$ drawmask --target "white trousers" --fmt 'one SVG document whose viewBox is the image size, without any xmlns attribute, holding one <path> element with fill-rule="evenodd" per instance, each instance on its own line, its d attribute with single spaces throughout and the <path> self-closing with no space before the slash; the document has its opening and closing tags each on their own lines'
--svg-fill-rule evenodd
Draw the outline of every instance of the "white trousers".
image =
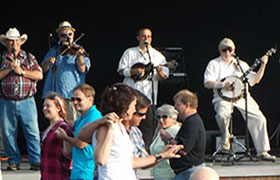
<svg viewBox="0 0 280 180">
<path fill-rule="evenodd" d="M 252 97 L 248 94 L 248 129 L 251 135 L 256 150 L 258 154 L 270 150 L 270 145 L 267 130 L 267 122 L 265 117 L 261 111 L 260 110 L 258 105 Z M 216 112 L 216 116 L 215 117 L 223 138 L 229 138 L 230 136 L 229 128 L 232 111 L 232 107 L 231 102 L 221 100 L 214 102 L 214 108 Z M 244 119 L 245 121 L 245 100 L 246 99 L 242 98 L 241 99 L 234 103 L 233 102 L 233 106 L 237 108 L 240 112 Z"/>
</svg>

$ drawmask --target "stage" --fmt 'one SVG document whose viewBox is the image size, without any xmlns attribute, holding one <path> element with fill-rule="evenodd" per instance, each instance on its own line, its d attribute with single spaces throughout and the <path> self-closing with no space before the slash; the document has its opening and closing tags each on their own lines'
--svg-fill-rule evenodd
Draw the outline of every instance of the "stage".
<svg viewBox="0 0 280 180">
<path fill-rule="evenodd" d="M 210 167 L 216 170 L 219 175 L 221 180 L 280 180 L 280 163 L 279 152 L 276 162 L 258 161 L 254 160 L 250 162 L 248 158 L 238 161 L 234 161 L 234 165 L 226 160 L 228 159 L 224 157 L 222 162 L 218 162 L 218 157 L 215 163 L 208 161 L 206 162 L 206 166 Z M 29 171 L 29 164 L 27 159 L 23 158 L 21 165 L 21 170 L 14 172 L 6 170 L 7 166 L 7 161 L 2 159 L 2 168 L 1 166 L 3 176 L 3 180 L 7 179 L 20 180 L 26 179 L 31 180 L 37 180 L 40 176 L 40 171 Z M 150 168 L 145 170 L 140 170 L 140 180 L 151 180 L 154 178 L 150 176 Z"/>
<path fill-rule="evenodd" d="M 219 175 L 221 180 L 280 180 L 280 160 L 279 156 L 275 162 L 264 161 L 260 161 L 256 160 L 253 156 L 253 160 L 251 160 L 247 157 L 238 161 L 233 161 L 233 164 L 230 160 L 229 162 L 225 156 L 220 162 L 221 155 L 217 155 L 216 162 L 212 162 L 210 161 L 206 162 L 206 166 L 213 168 Z M 141 180 L 149 180 L 154 179 L 150 176 L 150 172 L 147 168 L 147 170 L 141 170 L 140 174 L 141 176 Z"/>
</svg>

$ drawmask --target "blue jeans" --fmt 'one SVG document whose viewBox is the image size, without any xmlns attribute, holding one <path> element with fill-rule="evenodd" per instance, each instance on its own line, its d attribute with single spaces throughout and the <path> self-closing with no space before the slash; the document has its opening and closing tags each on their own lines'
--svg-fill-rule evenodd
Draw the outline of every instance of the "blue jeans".
<svg viewBox="0 0 280 180">
<path fill-rule="evenodd" d="M 191 174 L 198 169 L 205 166 L 205 164 L 203 163 L 197 166 L 195 166 L 191 168 L 187 169 L 184 171 L 180 173 L 175 176 L 174 180 L 190 180 Z"/>
<path fill-rule="evenodd" d="M 0 124 L 2 127 L 3 141 L 5 153 L 8 157 L 8 164 L 18 164 L 21 162 L 21 158 L 20 153 L 17 142 L 18 132 L 18 123 L 20 122 L 26 142 L 26 145 L 30 164 L 36 163 L 40 163 L 40 140 L 38 124 L 38 118 L 36 104 L 33 97 L 25 100 L 19 101 L 15 101 L 5 100 L 0 97 Z"/>
</svg>

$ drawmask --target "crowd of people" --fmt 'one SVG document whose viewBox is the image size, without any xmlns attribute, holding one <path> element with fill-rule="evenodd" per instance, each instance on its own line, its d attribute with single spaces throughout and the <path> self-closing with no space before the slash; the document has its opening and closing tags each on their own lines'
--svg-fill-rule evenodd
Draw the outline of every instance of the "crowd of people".
<svg viewBox="0 0 280 180">
<path fill-rule="evenodd" d="M 41 180 L 54 179 L 73 179 L 95 179 L 128 180 L 139 179 L 138 168 L 151 168 L 151 173 L 155 180 L 211 179 L 219 179 L 218 174 L 212 169 L 205 167 L 206 131 L 202 120 L 198 112 L 198 98 L 195 92 L 185 89 L 181 90 L 173 96 L 174 105 L 164 104 L 158 107 L 157 103 L 158 83 L 169 77 L 169 69 L 165 67 L 166 61 L 165 57 L 151 45 L 152 41 L 152 31 L 148 28 L 141 28 L 136 35 L 138 46 L 127 49 L 123 54 L 119 62 L 118 73 L 125 78 L 123 82 L 107 86 L 101 96 L 101 101 L 99 105 L 95 105 L 95 88 L 85 81 L 86 74 L 90 71 L 91 62 L 84 48 L 74 41 L 75 30 L 68 21 L 62 21 L 56 30 L 59 40 L 58 44 L 51 48 L 46 54 L 40 65 L 30 52 L 24 51 L 21 47 L 27 40 L 27 34 L 21 35 L 16 28 L 11 28 L 4 34 L 0 35 L 0 41 L 7 49 L 1 53 L 0 76 L 0 120 L 2 131 L 5 154 L 8 158 L 8 170 L 16 171 L 20 169 L 21 155 L 17 144 L 18 128 L 19 123 L 24 133 L 30 166 L 30 170 L 41 170 Z M 225 38 L 220 43 L 218 47 L 220 54 L 218 58 L 210 61 L 206 68 L 204 76 L 205 87 L 214 91 L 213 105 L 216 112 L 216 120 L 222 134 L 221 144 L 224 150 L 231 149 L 229 126 L 232 104 L 219 96 L 216 90 L 231 87 L 233 83 L 225 82 L 221 79 L 231 75 L 240 75 L 242 70 L 236 65 L 237 61 L 233 56 L 235 46 L 232 40 Z M 266 120 L 253 98 L 249 95 L 249 110 L 248 125 L 259 158 L 265 160 L 273 160 L 277 158 L 269 154 L 270 147 L 267 133 Z M 42 94 L 44 101 L 42 110 L 45 118 L 49 120 L 49 126 L 42 132 L 41 137 L 39 131 L 37 109 L 34 96 L 37 91 L 36 87 L 38 81 L 43 79 L 43 73 L 45 77 L 45 82 Z M 269 56 L 263 56 L 261 60 L 261 66 L 257 73 L 251 72 L 249 76 L 250 86 L 260 82 Z M 244 97 L 232 102 L 244 116 Z M 250 68 L 243 60 L 240 65 L 245 71 Z"/>
</svg>

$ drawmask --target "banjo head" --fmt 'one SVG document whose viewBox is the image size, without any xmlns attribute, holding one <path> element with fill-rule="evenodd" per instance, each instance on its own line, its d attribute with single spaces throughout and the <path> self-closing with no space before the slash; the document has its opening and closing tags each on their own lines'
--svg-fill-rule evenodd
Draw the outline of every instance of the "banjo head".
<svg viewBox="0 0 280 180">
<path fill-rule="evenodd" d="M 234 102 L 242 98 L 244 94 L 244 86 L 242 81 L 241 78 L 240 78 L 236 76 L 230 76 L 223 79 L 222 82 L 228 82 L 233 85 L 229 86 L 231 87 L 226 88 L 222 88 L 217 90 L 218 91 L 218 95 L 223 99 L 227 101 Z"/>
</svg>

